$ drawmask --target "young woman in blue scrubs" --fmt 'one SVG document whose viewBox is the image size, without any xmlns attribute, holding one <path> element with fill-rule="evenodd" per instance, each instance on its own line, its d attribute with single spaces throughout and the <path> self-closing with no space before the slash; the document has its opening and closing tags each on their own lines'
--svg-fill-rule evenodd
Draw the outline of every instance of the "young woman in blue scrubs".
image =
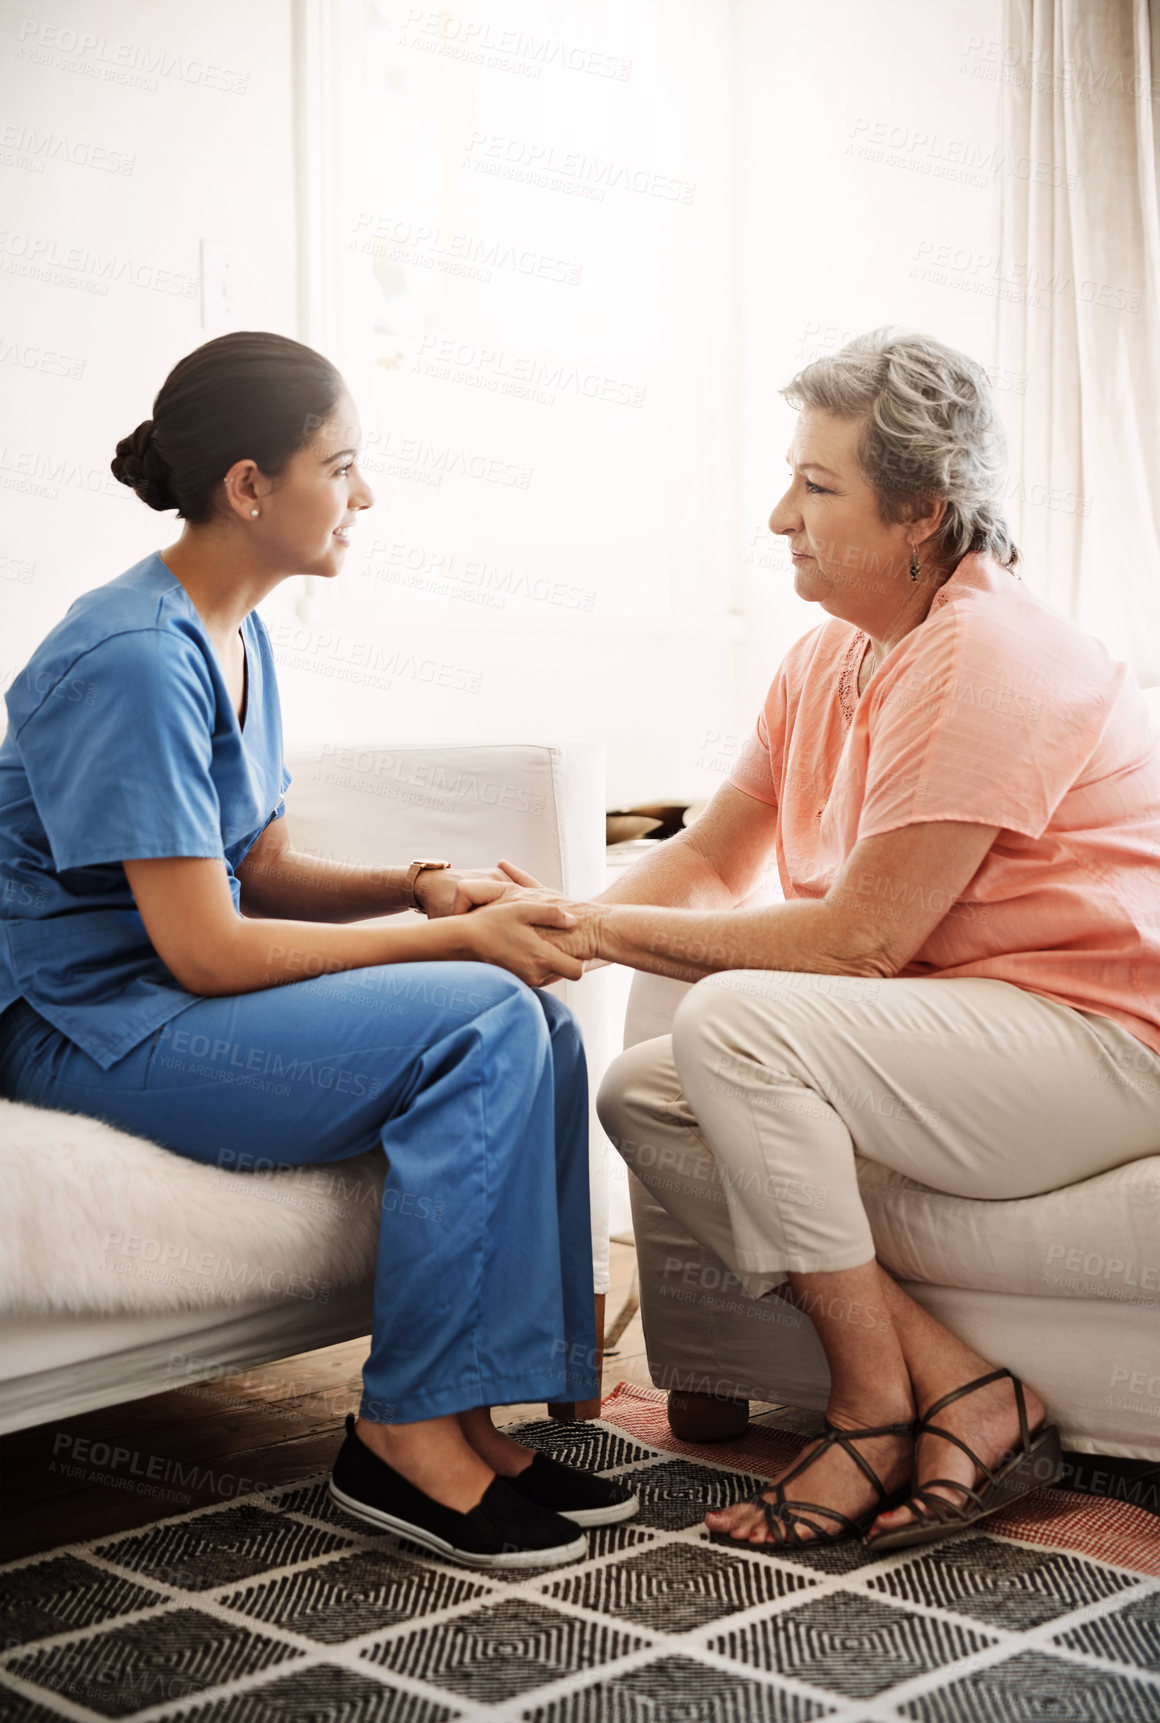
<svg viewBox="0 0 1160 1723">
<path fill-rule="evenodd" d="M 207 343 L 175 366 L 145 423 L 119 445 L 111 470 L 153 509 L 176 509 L 186 524 L 177 542 L 77 600 L 12 684 L 0 761 L 0 1087 L 7 1097 L 101 1118 L 191 1158 L 231 1166 L 243 1152 L 287 1165 L 343 1160 L 380 1143 L 387 1157 L 372 1335 L 359 1420 L 350 1417 L 331 1488 L 348 1509 L 471 1566 L 544 1566 L 584 1554 L 578 1527 L 628 1517 L 637 1504 L 625 1489 L 534 1455 L 493 1427 L 491 1405 L 588 1397 L 596 1391 L 588 1194 L 586 1073 L 579 1035 L 568 1011 L 540 984 L 581 970 L 540 932 L 572 923 L 556 905 L 498 901 L 508 878 L 419 862 L 371 869 L 331 863 L 294 850 L 282 814 L 286 784 L 274 663 L 257 604 L 286 577 L 340 575 L 352 526 L 374 499 L 357 469 L 358 415 L 335 368 L 312 350 L 273 334 L 237 333 Z M 426 911 L 426 922 L 383 927 L 361 923 L 412 906 Z M 248 1088 L 223 1079 L 239 1066 L 278 1077 Z"/>
</svg>

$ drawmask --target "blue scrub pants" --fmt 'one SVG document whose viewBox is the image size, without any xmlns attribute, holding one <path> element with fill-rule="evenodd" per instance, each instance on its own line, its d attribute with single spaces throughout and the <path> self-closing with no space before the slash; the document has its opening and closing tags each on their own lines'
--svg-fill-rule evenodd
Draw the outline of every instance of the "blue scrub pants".
<svg viewBox="0 0 1160 1723">
<path fill-rule="evenodd" d="M 381 1144 L 387 1159 L 375 1286 L 372 1348 L 364 1373 L 363 1417 L 378 1422 L 411 1422 L 478 1406 L 590 1398 L 597 1390 L 589 1206 L 587 1074 L 580 1034 L 567 1007 L 489 964 L 437 962 L 355 969 L 249 994 L 198 1000 L 106 1072 L 23 1001 L 5 1012 L 0 1091 L 8 1098 L 96 1117 L 195 1160 L 235 1169 L 263 1161 L 286 1167 L 343 1160 Z"/>
</svg>

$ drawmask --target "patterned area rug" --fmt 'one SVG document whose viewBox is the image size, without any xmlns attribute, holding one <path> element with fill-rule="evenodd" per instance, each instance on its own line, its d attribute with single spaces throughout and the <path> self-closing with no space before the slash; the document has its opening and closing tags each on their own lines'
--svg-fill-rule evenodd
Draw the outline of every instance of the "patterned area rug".
<svg viewBox="0 0 1160 1723">
<path fill-rule="evenodd" d="M 573 1463 L 631 1478 L 643 1504 L 638 1520 L 589 1534 L 590 1558 L 571 1567 L 504 1579 L 450 1567 L 364 1527 L 330 1504 L 324 1476 L 0 1568 L 0 1721 L 128 1719 L 189 1723 L 436 1723 L 486 1718 L 498 1723 L 844 1723 L 1160 1723 L 1160 1522 L 1141 1509 L 1046 1490 L 981 1534 L 966 1534 L 929 1549 L 876 1560 L 861 1544 L 774 1557 L 708 1545 L 700 1523 L 706 1509 L 748 1495 L 795 1451 L 803 1438 L 761 1428 L 734 1448 L 692 1448 L 671 1438 L 660 1395 L 621 1387 L 610 1396 L 600 1423 L 525 1425 L 524 1440 Z"/>
</svg>

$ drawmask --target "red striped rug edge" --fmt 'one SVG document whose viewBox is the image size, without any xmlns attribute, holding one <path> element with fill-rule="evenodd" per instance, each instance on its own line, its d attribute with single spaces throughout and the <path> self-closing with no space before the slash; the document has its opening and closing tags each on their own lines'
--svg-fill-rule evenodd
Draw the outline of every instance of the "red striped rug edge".
<svg viewBox="0 0 1160 1723">
<path fill-rule="evenodd" d="M 1011 1509 L 995 1514 L 986 1523 L 987 1533 L 1022 1543 L 1083 1556 L 1147 1576 L 1160 1576 L 1160 1520 L 1145 1509 L 1106 1498 L 1092 1498 L 1049 1487 L 1032 1494 Z M 619 1382 L 603 1399 L 601 1417 L 627 1435 L 663 1451 L 751 1472 L 765 1478 L 783 1467 L 806 1439 L 798 1434 L 754 1425 L 743 1440 L 728 1443 L 690 1444 L 675 1437 L 668 1424 L 664 1392 Z"/>
</svg>

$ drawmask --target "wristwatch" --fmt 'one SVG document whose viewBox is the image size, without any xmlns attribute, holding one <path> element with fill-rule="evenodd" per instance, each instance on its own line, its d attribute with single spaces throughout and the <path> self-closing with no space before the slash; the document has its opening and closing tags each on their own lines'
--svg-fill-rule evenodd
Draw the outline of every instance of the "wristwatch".
<svg viewBox="0 0 1160 1723">
<path fill-rule="evenodd" d="M 415 887 L 419 875 L 426 869 L 439 870 L 448 868 L 452 865 L 450 861 L 441 859 L 417 859 L 410 862 L 403 885 L 408 899 L 408 907 L 422 912 L 422 907 L 416 898 Z"/>
</svg>

